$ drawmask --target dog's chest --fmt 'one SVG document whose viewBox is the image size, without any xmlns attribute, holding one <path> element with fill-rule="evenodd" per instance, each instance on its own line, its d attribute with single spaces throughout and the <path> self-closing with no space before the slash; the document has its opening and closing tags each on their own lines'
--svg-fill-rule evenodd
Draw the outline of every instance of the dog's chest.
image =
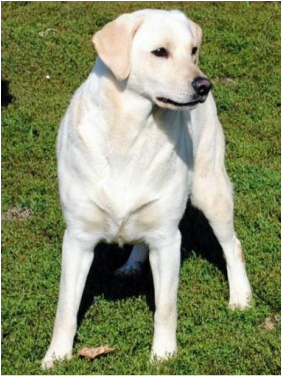
<svg viewBox="0 0 282 376">
<path fill-rule="evenodd" d="M 73 203 L 77 209 L 80 218 L 87 223 L 87 228 L 94 231 L 98 230 L 104 240 L 110 242 L 127 243 L 145 241 L 146 236 L 162 227 L 166 218 L 173 216 L 180 219 L 183 214 L 188 196 L 192 170 L 190 165 L 192 148 L 189 144 L 189 140 L 183 124 L 170 122 L 170 128 L 165 130 L 158 124 L 151 124 L 139 134 L 137 138 L 124 139 L 124 144 L 118 144 L 119 137 L 103 138 L 105 134 L 99 135 L 89 132 L 83 139 L 86 152 L 82 151 L 75 158 L 71 158 L 75 180 L 71 178 L 74 186 L 78 186 L 79 194 L 75 192 L 75 200 L 65 200 Z M 68 196 L 73 195 L 66 185 Z"/>
<path fill-rule="evenodd" d="M 122 245 L 123 243 L 144 242 L 148 234 L 158 230 L 164 223 L 164 219 L 178 211 L 180 219 L 186 203 L 188 195 L 189 185 L 188 169 L 176 155 L 177 161 L 154 165 L 143 166 L 142 164 L 126 164 L 123 169 L 116 168 L 109 169 L 108 174 L 94 185 L 87 187 L 91 192 L 91 200 L 95 207 L 95 214 L 103 218 L 102 223 L 102 231 L 104 240 L 110 242 L 116 242 Z"/>
</svg>

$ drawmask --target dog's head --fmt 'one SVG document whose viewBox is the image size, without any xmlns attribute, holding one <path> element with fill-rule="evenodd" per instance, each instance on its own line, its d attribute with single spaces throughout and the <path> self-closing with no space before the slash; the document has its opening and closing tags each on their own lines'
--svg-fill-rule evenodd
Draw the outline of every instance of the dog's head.
<svg viewBox="0 0 282 376">
<path fill-rule="evenodd" d="M 101 30 L 94 35 L 93 42 L 100 58 L 111 71 L 117 80 L 122 81 L 126 80 L 127 88 L 145 97 L 161 107 L 176 109 L 192 109 L 198 104 L 204 102 L 211 87 L 210 82 L 198 67 L 199 52 L 202 38 L 202 32 L 200 27 L 185 16 L 183 12 L 175 11 L 145 10 L 123 15 L 109 23 Z"/>
</svg>

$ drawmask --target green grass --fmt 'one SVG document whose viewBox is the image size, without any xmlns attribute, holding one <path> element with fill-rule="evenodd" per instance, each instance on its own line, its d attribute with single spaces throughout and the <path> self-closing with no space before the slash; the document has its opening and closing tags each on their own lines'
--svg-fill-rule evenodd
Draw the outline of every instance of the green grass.
<svg viewBox="0 0 282 376">
<path fill-rule="evenodd" d="M 127 258 L 128 248 L 121 250 L 114 246 L 100 245 L 85 290 L 80 317 L 84 317 L 78 329 L 74 352 L 83 347 L 107 344 L 116 348 L 115 352 L 92 362 L 74 356 L 72 361 L 64 362 L 50 372 L 54 374 L 280 374 L 280 120 L 280 2 L 27 2 L 17 2 L 2 2 L 2 79 L 9 80 L 9 96 L 2 107 L 2 362 L 2 374 L 42 374 L 40 363 L 49 343 L 55 314 L 59 287 L 61 247 L 64 225 L 59 203 L 56 175 L 55 140 L 59 123 L 74 91 L 89 74 L 96 55 L 89 42 L 93 33 L 119 14 L 146 7 L 182 10 L 203 27 L 204 37 L 200 63 L 202 68 L 214 82 L 214 93 L 226 137 L 227 168 L 234 185 L 236 211 L 235 215 L 236 229 L 244 247 L 248 271 L 254 294 L 254 306 L 246 312 L 232 312 L 227 309 L 228 287 L 221 252 L 205 219 L 195 209 L 189 208 L 182 222 L 183 246 L 179 295 L 178 356 L 161 365 L 153 366 L 148 363 L 153 331 L 153 286 L 149 267 L 145 268 L 142 278 L 131 281 L 117 281 L 111 272 Z M 270 329 L 265 324 L 266 319 L 274 321 Z M 51 28 L 47 34 L 39 34 Z"/>
</svg>

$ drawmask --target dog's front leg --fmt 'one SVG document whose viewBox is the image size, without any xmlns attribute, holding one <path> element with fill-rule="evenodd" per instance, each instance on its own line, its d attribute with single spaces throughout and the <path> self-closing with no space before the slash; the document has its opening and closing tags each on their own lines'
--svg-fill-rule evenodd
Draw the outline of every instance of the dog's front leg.
<svg viewBox="0 0 282 376">
<path fill-rule="evenodd" d="M 180 261 L 180 254 L 181 236 L 178 229 L 173 235 L 167 239 L 159 240 L 150 245 L 150 251 L 149 255 L 153 276 L 155 292 L 155 301 L 156 309 L 154 319 L 154 336 L 152 352 L 152 360 L 159 360 L 166 359 L 177 351 L 176 331 L 177 325 L 177 297 L 179 273 Z"/>
<path fill-rule="evenodd" d="M 60 292 L 58 306 L 53 333 L 52 340 L 48 350 L 42 362 L 42 368 L 52 368 L 54 360 L 60 360 L 64 358 L 70 358 L 72 354 L 73 341 L 77 326 L 77 315 L 87 276 L 93 260 L 94 252 L 95 240 L 93 236 L 89 236 L 85 234 L 77 234 L 77 231 L 72 231 L 68 228 L 65 233 L 63 242 L 62 259 L 62 269 L 60 287 Z"/>
</svg>

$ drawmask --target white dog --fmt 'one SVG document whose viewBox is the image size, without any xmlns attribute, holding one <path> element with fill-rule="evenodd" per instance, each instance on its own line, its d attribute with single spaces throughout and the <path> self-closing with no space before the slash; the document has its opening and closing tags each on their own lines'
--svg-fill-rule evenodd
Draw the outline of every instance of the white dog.
<svg viewBox="0 0 282 376">
<path fill-rule="evenodd" d="M 95 245 L 100 241 L 135 244 L 131 257 L 121 271 L 133 270 L 149 255 L 154 281 L 156 310 L 154 320 L 153 358 L 164 359 L 176 352 L 177 298 L 181 237 L 178 227 L 190 195 L 192 204 L 203 211 L 222 247 L 227 264 L 230 293 L 229 307 L 242 309 L 249 306 L 251 299 L 251 288 L 247 277 L 241 245 L 234 231 L 232 189 L 224 165 L 224 137 L 210 89 L 211 83 L 197 66 L 202 33 L 200 27 L 178 11 L 144 10 L 120 16 L 94 35 L 93 42 L 99 56 L 93 70 L 86 81 L 76 92 L 61 124 L 57 143 L 59 183 L 62 208 L 67 225 L 63 240 L 62 271 L 59 300 L 52 341 L 42 364 L 44 368 L 52 367 L 54 360 L 71 357 L 74 337 L 77 325 L 77 315 L 85 283 L 93 258 Z"/>
</svg>

